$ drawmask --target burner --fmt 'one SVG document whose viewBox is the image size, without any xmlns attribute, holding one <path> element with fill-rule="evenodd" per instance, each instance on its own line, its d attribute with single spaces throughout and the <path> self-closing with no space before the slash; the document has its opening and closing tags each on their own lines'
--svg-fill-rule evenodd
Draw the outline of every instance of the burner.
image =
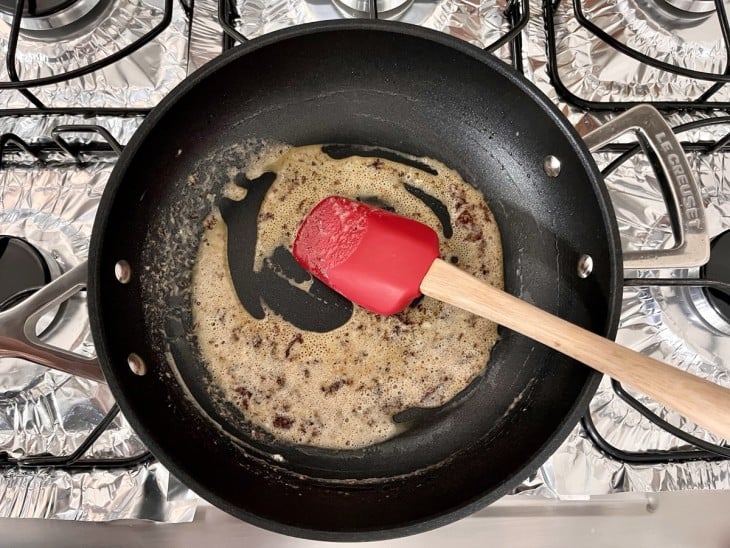
<svg viewBox="0 0 730 548">
<path fill-rule="evenodd" d="M 714 239 L 711 245 L 711 256 L 709 262 L 702 268 L 702 277 L 707 279 L 730 283 L 730 229 Z M 706 289 L 706 295 L 708 300 L 717 313 L 730 323 L 730 295 L 715 289 Z"/>
<path fill-rule="evenodd" d="M 375 0 L 377 5 L 377 16 L 381 19 L 397 19 L 412 5 L 414 0 Z M 367 0 L 332 0 L 335 6 L 347 17 L 360 18 L 366 18 L 371 17 L 370 8 L 371 1 Z"/>
<path fill-rule="evenodd" d="M 20 238 L 0 235 L 0 304 L 10 301 L 17 295 L 40 287 L 51 281 L 52 277 L 48 263 L 42 253 L 25 240 Z"/>
<path fill-rule="evenodd" d="M 667 9 L 672 13 L 676 15 L 695 16 L 707 15 L 714 12 L 716 8 L 714 0 L 656 0 L 658 4 Z"/>
<path fill-rule="evenodd" d="M 23 9 L 23 17 L 42 17 L 54 14 L 65 9 L 76 2 L 76 0 L 36 0 L 34 1 L 25 1 Z M 12 15 L 16 10 L 17 0 L 0 0 L 0 11 Z"/>
<path fill-rule="evenodd" d="M 50 31 L 62 28 L 72 32 L 81 26 L 85 26 L 88 22 L 102 12 L 106 6 L 111 4 L 112 0 L 26 0 L 24 5 L 23 14 L 20 25 L 21 29 L 28 31 L 32 34 L 39 31 Z M 0 0 L 0 13 L 6 20 L 11 21 L 15 10 L 16 0 Z"/>
</svg>

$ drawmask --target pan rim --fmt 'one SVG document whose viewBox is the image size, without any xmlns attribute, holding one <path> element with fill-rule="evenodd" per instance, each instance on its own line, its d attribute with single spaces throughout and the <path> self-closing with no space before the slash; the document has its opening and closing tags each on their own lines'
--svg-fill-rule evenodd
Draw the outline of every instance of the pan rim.
<svg viewBox="0 0 730 548">
<path fill-rule="evenodd" d="M 107 352 L 105 329 L 101 311 L 104 306 L 99 281 L 101 274 L 100 260 L 108 216 L 131 160 L 160 120 L 185 95 L 209 76 L 241 57 L 278 42 L 305 35 L 347 30 L 372 31 L 401 34 L 438 43 L 486 65 L 514 84 L 544 111 L 565 136 L 576 152 L 601 206 L 609 252 L 616 260 L 611 264 L 607 327 L 603 336 L 614 340 L 617 331 L 620 312 L 622 271 L 621 250 L 616 219 L 608 193 L 592 156 L 584 142 L 558 109 L 535 85 L 496 58 L 473 45 L 438 31 L 398 22 L 359 20 L 335 20 L 301 25 L 268 34 L 225 52 L 186 78 L 148 114 L 125 148 L 110 177 L 100 201 L 92 232 L 89 255 L 88 305 L 92 335 L 107 383 L 126 418 L 156 458 L 184 483 L 209 502 L 240 519 L 267 530 L 308 539 L 338 541 L 384 540 L 429 531 L 468 516 L 508 493 L 558 449 L 576 425 L 599 385 L 602 375 L 591 370 L 580 393 L 558 427 L 553 430 L 548 440 L 519 471 L 505 479 L 499 487 L 474 500 L 470 500 L 439 515 L 431 515 L 417 522 L 379 530 L 326 531 L 295 526 L 267 519 L 232 506 L 175 464 L 175 459 L 165 451 L 138 418 L 133 405 L 129 405 L 117 380 Z"/>
</svg>

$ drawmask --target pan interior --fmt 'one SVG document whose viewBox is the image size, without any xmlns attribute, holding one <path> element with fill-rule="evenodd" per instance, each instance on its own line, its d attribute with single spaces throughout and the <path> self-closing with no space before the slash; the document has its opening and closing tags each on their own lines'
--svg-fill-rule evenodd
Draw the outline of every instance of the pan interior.
<svg viewBox="0 0 730 548">
<path fill-rule="evenodd" d="M 251 291 L 250 269 L 242 265 L 254 251 L 248 247 L 254 245 L 260 204 L 275 175 L 267 172 L 255 181 L 240 181 L 240 169 L 246 155 L 243 148 L 234 146 L 215 153 L 199 164 L 188 178 L 189 182 L 200 189 L 165 205 L 163 214 L 153 223 L 141 257 L 143 264 L 156 264 L 158 268 L 143 273 L 142 278 L 146 315 L 159 325 L 157 346 L 168 349 L 168 362 L 178 379 L 202 413 L 233 441 L 262 458 L 277 459 L 301 473 L 318 477 L 343 479 L 398 476 L 437 464 L 470 444 L 475 431 L 462 429 L 461 436 L 455 434 L 456 421 L 461 421 L 462 407 L 472 397 L 475 403 L 488 396 L 489 388 L 481 374 L 462 393 L 440 408 L 408 410 L 396 418 L 404 424 L 408 422 L 407 431 L 376 445 L 343 451 L 281 442 L 265 431 L 250 424 L 216 384 L 200 353 L 194 333 L 191 299 L 192 279 L 189 266 L 197 260 L 197 252 L 206 217 L 213 206 L 221 208 L 228 229 L 228 257 L 234 286 L 242 288 L 238 295 L 251 313 L 263 312 L 264 298 L 283 319 L 306 331 L 328 331 L 339 327 L 350 319 L 352 304 L 318 281 L 314 298 L 296 290 L 282 278 L 268 280 L 262 295 Z M 403 162 L 410 161 L 396 152 L 372 147 L 339 144 L 324 147 L 337 150 L 339 158 L 351 154 L 396 158 Z M 246 199 L 237 202 L 225 199 L 223 189 L 234 173 L 247 192 Z M 278 260 L 277 269 L 290 270 L 285 273 L 293 278 L 300 274 L 298 265 L 285 256 Z M 172 277 L 179 291 L 174 299 L 159 299 Z M 432 438 L 450 435 L 452 443 L 432 447 Z M 493 417 L 479 434 L 485 436 L 502 417 Z M 446 354 L 443 359 L 456 361 L 459 357 Z M 189 220 L 182 227 L 179 219 Z"/>
<path fill-rule="evenodd" d="M 613 335 L 618 302 L 615 228 L 593 164 L 557 114 L 502 66 L 469 47 L 427 33 L 398 26 L 371 27 L 360 25 L 295 34 L 227 55 L 212 68 L 198 72 L 147 121 L 118 164 L 100 212 L 104 217 L 92 243 L 93 303 L 100 315 L 94 326 L 107 377 L 127 417 L 156 455 L 195 490 L 234 514 L 267 527 L 308 536 L 310 531 L 349 533 L 388 530 L 453 518 L 514 486 L 560 443 L 583 409 L 597 380 L 589 370 L 519 335 L 503 329 L 485 373 L 453 404 L 418 420 L 418 425 L 392 440 L 360 450 L 330 451 L 284 445 L 251 433 L 238 414 L 222 405 L 207 381 L 192 339 L 188 289 L 203 216 L 210 208 L 210 199 L 240 159 L 220 153 L 239 143 L 261 139 L 293 144 L 335 143 L 382 148 L 436 159 L 455 169 L 482 192 L 496 218 L 502 237 L 506 291 L 601 334 Z M 125 258 L 140 275 L 124 286 L 113 279 L 114 263 Z M 131 351 L 143 357 L 151 373 L 141 378 L 131 374 L 125 360 Z M 580 255 L 591 254 L 595 267 L 591 277 L 581 280 L 575 269 Z M 549 178 L 542 166 L 548 154 L 561 159 L 561 175 Z"/>
</svg>

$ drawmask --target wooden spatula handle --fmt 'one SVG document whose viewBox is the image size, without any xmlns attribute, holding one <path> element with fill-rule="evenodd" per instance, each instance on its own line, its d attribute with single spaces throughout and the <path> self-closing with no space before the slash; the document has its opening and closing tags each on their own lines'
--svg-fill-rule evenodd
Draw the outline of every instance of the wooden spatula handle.
<svg viewBox="0 0 730 548">
<path fill-rule="evenodd" d="M 544 311 L 503 291 L 492 287 L 438 258 L 430 268 L 420 286 L 423 294 L 472 312 L 531 338 L 579 361 L 617 380 L 642 392 L 719 436 L 730 440 L 730 390 L 624 347 Z"/>
</svg>

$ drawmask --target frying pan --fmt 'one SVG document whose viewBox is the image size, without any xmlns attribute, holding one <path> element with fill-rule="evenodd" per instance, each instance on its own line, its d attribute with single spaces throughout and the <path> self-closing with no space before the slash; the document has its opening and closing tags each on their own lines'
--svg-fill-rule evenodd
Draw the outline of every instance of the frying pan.
<svg viewBox="0 0 730 548">
<path fill-rule="evenodd" d="M 587 145 L 541 92 L 499 61 L 472 46 L 436 32 L 395 23 L 342 21 L 309 25 L 275 33 L 228 52 L 189 77 L 150 114 L 125 149 L 107 185 L 94 226 L 88 266 L 73 270 L 0 318 L 0 346 L 8 353 L 101 379 L 94 362 L 43 345 L 34 336 L 28 322 L 84 284 L 87 273 L 92 331 L 103 375 L 130 424 L 156 457 L 190 488 L 219 507 L 252 524 L 290 535 L 327 540 L 370 540 L 402 536 L 434 528 L 467 515 L 509 492 L 553 453 L 581 417 L 601 378 L 594 371 L 504 328 L 484 373 L 451 403 L 436 411 L 411 413 L 409 430 L 390 440 L 364 449 L 338 451 L 286 445 L 251 427 L 219 397 L 202 366 L 192 331 L 189 292 L 192 266 L 211 200 L 242 166 L 234 145 L 261 138 L 298 145 L 328 142 L 330 155 L 388 155 L 387 150 L 435 158 L 455 169 L 485 196 L 501 229 L 506 290 L 572 322 L 610 338 L 616 333 L 621 297 L 622 259 L 616 223 L 607 193 Z M 265 175 L 254 183 L 237 174 L 234 182 L 249 189 L 242 203 L 217 199 L 229 227 L 229 266 L 240 299 L 253 315 L 263 313 L 262 302 L 303 330 L 328 331 L 346 323 L 348 302 L 341 302 L 343 313 L 323 304 L 318 310 L 310 298 L 265 271 L 254 273 L 246 241 L 255 236 L 257 208 L 273 176 Z M 656 111 L 641 106 L 587 137 L 594 148 L 633 128 L 640 128 L 668 174 L 670 194 L 692 198 L 669 203 L 681 228 L 675 251 L 627 256 L 633 267 L 656 266 L 679 255 L 702 262 L 704 223 L 698 194 L 678 144 Z M 303 276 L 283 247 L 270 260 L 291 279 Z M 324 286 L 313 289 L 330 299 L 335 299 Z"/>
</svg>

